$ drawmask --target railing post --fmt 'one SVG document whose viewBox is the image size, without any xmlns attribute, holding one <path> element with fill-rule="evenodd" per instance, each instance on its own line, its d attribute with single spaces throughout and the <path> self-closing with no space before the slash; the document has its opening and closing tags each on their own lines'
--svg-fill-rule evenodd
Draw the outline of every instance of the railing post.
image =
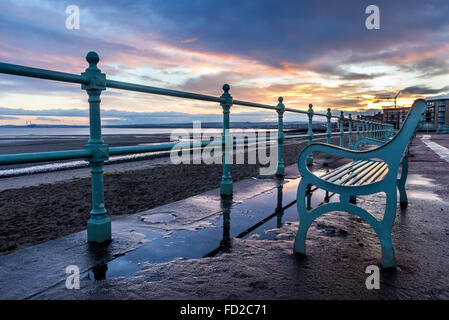
<svg viewBox="0 0 449 320">
<path fill-rule="evenodd" d="M 231 156 L 231 152 L 229 152 L 233 150 L 233 143 L 230 136 L 230 109 L 232 105 L 233 101 L 232 97 L 229 93 L 230 87 L 228 84 L 223 84 L 223 90 L 224 92 L 220 98 L 221 100 L 220 104 L 223 110 L 223 133 L 222 137 L 223 167 L 223 172 L 222 179 L 220 187 L 220 194 L 223 196 L 228 196 L 232 195 L 233 191 L 233 187 L 231 175 L 230 170 Z"/>
<path fill-rule="evenodd" d="M 378 139 L 382 139 L 382 123 L 379 121 L 377 121 L 377 137 Z"/>
<path fill-rule="evenodd" d="M 82 75 L 90 79 L 89 84 L 83 84 L 82 89 L 87 91 L 88 96 L 89 108 L 90 139 L 85 147 L 91 150 L 92 155 L 89 159 L 91 171 L 92 205 L 91 215 L 87 225 L 87 238 L 89 242 L 93 242 L 102 243 L 111 240 L 111 224 L 110 219 L 106 216 L 106 212 L 104 201 L 103 176 L 103 164 L 108 158 L 108 145 L 104 144 L 101 134 L 100 97 L 102 91 L 106 89 L 106 77 L 97 66 L 100 57 L 94 52 L 89 52 L 86 57 L 89 66 Z"/>
<path fill-rule="evenodd" d="M 372 123 L 373 138 L 376 138 L 377 132 L 377 125 L 375 120 L 373 120 Z"/>
<path fill-rule="evenodd" d="M 343 127 L 344 123 L 344 115 L 342 110 L 341 112 L 340 117 L 339 121 L 340 119 L 340 147 L 343 147 L 344 145 L 343 138 L 344 140 L 344 131 Z"/>
<path fill-rule="evenodd" d="M 378 135 L 378 139 L 381 139 L 381 132 L 382 134 L 381 127 L 381 122 L 379 121 L 377 121 Z"/>
<path fill-rule="evenodd" d="M 356 140 L 359 140 L 360 138 L 360 115 L 357 115 L 356 128 Z"/>
<path fill-rule="evenodd" d="M 277 109 L 278 117 L 278 156 L 277 167 L 276 176 L 281 177 L 285 176 L 284 171 L 283 147 L 284 138 L 283 127 L 283 115 L 285 111 L 285 107 L 283 103 L 283 98 L 279 96 L 278 101 Z"/>
<path fill-rule="evenodd" d="M 368 131 L 367 133 L 369 138 L 372 138 L 372 124 L 370 120 L 367 120 Z"/>
<path fill-rule="evenodd" d="M 381 124 L 381 134 L 382 140 L 385 140 L 385 129 L 384 131 L 385 127 L 385 125 L 382 121 Z"/>
<path fill-rule="evenodd" d="M 313 109 L 313 105 L 311 104 L 309 104 L 309 108 L 307 113 L 308 117 L 308 133 L 307 131 L 308 139 L 308 144 L 309 146 L 312 142 L 313 138 L 313 131 L 312 124 L 314 112 Z M 312 153 L 309 153 L 308 157 L 307 155 L 306 164 L 308 165 L 312 165 L 313 163 L 313 157 Z"/>
<path fill-rule="evenodd" d="M 382 122 L 380 121 L 378 121 L 379 138 L 380 139 L 382 139 L 382 133 L 383 135 L 382 126 Z"/>
<path fill-rule="evenodd" d="M 350 113 L 348 116 L 348 148 L 352 149 L 353 144 L 352 141 L 352 116 Z"/>
<path fill-rule="evenodd" d="M 366 136 L 366 125 L 365 116 L 362 115 L 361 117 L 362 121 L 361 119 L 362 123 L 361 123 L 362 125 L 362 138 L 365 138 Z"/>
<path fill-rule="evenodd" d="M 332 136 L 331 127 L 331 118 L 332 116 L 330 107 L 329 109 L 328 107 L 326 116 L 327 120 L 327 129 L 326 133 L 327 139 L 327 144 L 331 144 L 331 134 Z"/>
</svg>

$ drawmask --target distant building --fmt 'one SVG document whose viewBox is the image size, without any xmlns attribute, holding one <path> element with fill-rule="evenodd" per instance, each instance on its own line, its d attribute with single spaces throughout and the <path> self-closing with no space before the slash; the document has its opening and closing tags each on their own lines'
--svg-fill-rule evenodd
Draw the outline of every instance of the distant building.
<svg viewBox="0 0 449 320">
<path fill-rule="evenodd" d="M 427 108 L 424 114 L 424 119 L 421 125 L 421 129 L 426 129 L 435 130 L 443 125 L 449 125 L 449 112 L 445 111 L 449 108 L 449 95 L 441 95 L 443 96 L 430 97 L 425 99 L 427 104 Z"/>
<path fill-rule="evenodd" d="M 378 114 L 371 115 L 367 115 L 366 114 L 365 119 L 370 120 L 377 121 L 381 121 L 383 120 L 383 116 L 381 112 L 376 113 Z"/>
<path fill-rule="evenodd" d="M 427 106 L 420 128 L 426 130 L 435 130 L 443 125 L 449 125 L 449 112 L 446 112 L 446 109 L 449 108 L 449 95 L 445 95 L 441 96 L 431 97 L 425 99 Z M 405 120 L 410 109 L 410 107 L 402 107 L 394 108 L 388 107 L 383 109 L 383 121 L 389 123 L 394 124 L 396 128 L 401 128 Z"/>
<path fill-rule="evenodd" d="M 405 120 L 410 109 L 410 107 L 400 107 L 394 108 L 388 107 L 384 107 L 383 110 L 383 116 L 382 121 L 388 123 L 389 123 L 394 125 L 396 129 L 401 128 Z"/>
</svg>

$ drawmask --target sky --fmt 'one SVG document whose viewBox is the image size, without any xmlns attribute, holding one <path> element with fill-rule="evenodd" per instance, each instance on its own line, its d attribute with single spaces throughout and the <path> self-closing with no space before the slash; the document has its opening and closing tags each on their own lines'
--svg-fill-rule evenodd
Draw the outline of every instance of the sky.
<svg viewBox="0 0 449 320">
<path fill-rule="evenodd" d="M 279 95 L 283 97 L 286 107 L 306 110 L 311 102 L 316 112 L 322 112 L 328 108 L 349 113 L 365 112 L 371 114 L 384 106 L 393 106 L 392 99 L 386 99 L 401 90 L 397 102 L 398 106 L 410 106 L 415 98 L 447 94 L 449 90 L 449 1 L 445 0 L 369 0 L 315 1 L 259 0 L 162 0 L 128 1 L 98 0 L 94 1 L 0 0 L 0 62 L 80 74 L 87 67 L 86 52 L 95 51 L 100 57 L 99 67 L 108 79 L 217 96 L 222 94 L 222 85 L 229 82 L 233 98 L 276 106 Z M 88 124 L 87 94 L 78 85 L 0 74 L 0 125 L 33 123 L 60 124 Z M 102 124 L 168 123 L 221 120 L 221 109 L 218 104 L 111 89 L 102 92 Z M 235 106 L 231 110 L 232 121 L 274 121 L 277 113 Z M 80 11 L 80 29 L 66 29 L 66 7 L 76 4 Z M 380 12 L 380 29 L 367 29 L 365 23 L 369 15 L 365 11 L 368 5 L 377 5 Z M 285 121 L 304 120 L 302 115 L 286 114 Z"/>
</svg>

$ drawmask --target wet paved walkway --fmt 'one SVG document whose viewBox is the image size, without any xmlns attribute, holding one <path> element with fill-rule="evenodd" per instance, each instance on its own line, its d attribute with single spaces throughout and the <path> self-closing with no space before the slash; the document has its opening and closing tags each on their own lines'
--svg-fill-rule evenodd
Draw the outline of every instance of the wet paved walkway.
<svg viewBox="0 0 449 320">
<path fill-rule="evenodd" d="M 434 152 L 444 160 L 449 163 L 449 149 L 443 146 L 442 146 L 436 142 L 431 140 L 431 136 L 429 135 L 423 135 L 422 137 L 422 141 Z"/>
<path fill-rule="evenodd" d="M 308 257 L 302 258 L 292 254 L 293 241 L 297 226 L 295 199 L 298 176 L 295 166 L 288 167 L 285 181 L 248 179 L 235 184 L 236 193 L 232 201 L 222 201 L 215 190 L 131 216 L 113 220 L 114 241 L 108 247 L 98 248 L 85 244 L 85 231 L 18 251 L 0 258 L 0 298 L 66 299 L 196 299 L 325 299 L 329 298 L 382 299 L 449 299 L 449 205 L 447 200 L 449 176 L 448 164 L 427 146 L 418 135 L 411 149 L 409 178 L 407 186 L 410 205 L 406 210 L 398 209 L 392 236 L 398 263 L 398 269 L 381 271 L 381 290 L 369 290 L 365 288 L 366 266 L 380 264 L 380 248 L 374 232 L 357 217 L 337 212 L 321 217 L 311 228 L 308 235 Z M 66 290 L 65 285 L 65 267 L 72 264 L 79 266 L 82 278 L 80 290 Z M 385 198 L 381 194 L 358 199 L 358 204 L 380 215 Z M 449 144 L 449 134 L 430 138 L 443 146 Z M 323 195 L 317 192 L 314 196 L 314 204 L 318 205 Z"/>
</svg>

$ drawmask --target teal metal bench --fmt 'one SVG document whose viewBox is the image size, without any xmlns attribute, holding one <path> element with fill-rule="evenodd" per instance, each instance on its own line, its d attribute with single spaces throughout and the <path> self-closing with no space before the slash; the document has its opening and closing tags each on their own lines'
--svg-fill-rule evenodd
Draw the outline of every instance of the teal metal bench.
<svg viewBox="0 0 449 320">
<path fill-rule="evenodd" d="M 297 198 L 297 206 L 300 222 L 294 245 L 294 252 L 306 254 L 305 244 L 307 231 L 314 220 L 324 214 L 334 211 L 344 211 L 358 216 L 371 226 L 379 238 L 382 251 L 382 266 L 386 268 L 395 266 L 396 262 L 391 237 L 391 231 L 395 218 L 397 203 L 397 192 L 395 188 L 399 188 L 401 204 L 407 206 L 407 196 L 405 190 L 405 183 L 408 171 L 408 148 L 414 136 L 417 126 L 426 107 L 425 100 L 417 99 L 414 103 L 403 126 L 395 136 L 386 141 L 367 138 L 359 139 L 354 145 L 354 150 L 362 143 L 369 143 L 379 145 L 375 149 L 364 151 L 358 151 L 321 143 L 312 143 L 301 152 L 298 159 L 298 168 L 302 178 L 298 187 Z M 353 160 L 353 161 L 320 176 L 314 174 L 307 168 L 307 159 L 313 151 L 318 151 Z M 386 206 L 383 219 L 379 220 L 366 210 L 353 204 L 350 200 L 356 196 L 374 194 L 383 191 L 386 195 Z M 307 207 L 304 203 L 311 185 L 340 195 L 339 202 L 323 204 L 313 209 Z M 398 180 L 398 170 L 402 162 L 401 176 Z"/>
</svg>

